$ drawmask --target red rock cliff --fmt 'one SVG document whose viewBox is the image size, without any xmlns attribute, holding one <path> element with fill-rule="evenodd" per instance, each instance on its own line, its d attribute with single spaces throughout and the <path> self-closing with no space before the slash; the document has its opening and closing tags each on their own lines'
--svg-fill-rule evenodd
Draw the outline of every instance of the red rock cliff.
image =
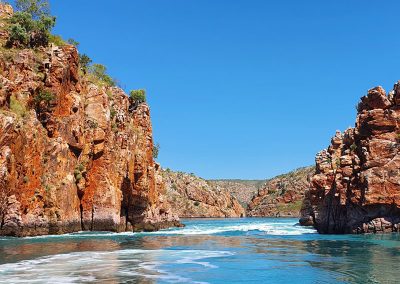
<svg viewBox="0 0 400 284">
<path fill-rule="evenodd" d="M 246 212 L 247 216 L 256 217 L 299 217 L 300 210 L 306 189 L 308 189 L 310 177 L 314 171 L 314 167 L 303 167 L 305 168 L 300 168 L 285 174 L 280 175 L 266 181 L 264 185 L 260 188 L 249 203 Z"/>
<path fill-rule="evenodd" d="M 223 218 L 244 217 L 246 213 L 244 209 L 233 195 L 226 189 L 216 184 L 207 181 L 192 174 L 188 174 L 180 172 L 173 172 L 169 170 L 165 170 L 161 172 L 166 184 L 166 197 L 175 212 L 182 218 Z"/>
<path fill-rule="evenodd" d="M 331 145 L 316 155 L 316 172 L 311 181 L 311 188 L 307 193 L 303 205 L 301 223 L 305 225 L 314 225 L 320 233 L 354 233 L 399 231 L 400 225 L 400 88 L 399 81 L 387 97 L 384 88 L 378 87 L 369 90 L 367 95 L 362 98 L 357 108 L 358 112 L 355 127 L 348 129 L 343 133 L 339 132 L 332 138 Z"/>
<path fill-rule="evenodd" d="M 78 53 L 74 46 L 67 45 L 62 47 L 53 46 L 36 50 L 28 49 L 1 49 L 0 60 L 0 235 L 22 236 L 48 234 L 57 234 L 85 230 L 106 230 L 110 231 L 151 230 L 179 224 L 178 219 L 171 211 L 168 203 L 159 196 L 165 191 L 158 165 L 154 163 L 152 155 L 153 143 L 149 107 L 144 103 L 136 106 L 121 89 L 92 83 L 78 67 Z M 52 94 L 51 99 L 38 100 L 42 94 Z"/>
</svg>

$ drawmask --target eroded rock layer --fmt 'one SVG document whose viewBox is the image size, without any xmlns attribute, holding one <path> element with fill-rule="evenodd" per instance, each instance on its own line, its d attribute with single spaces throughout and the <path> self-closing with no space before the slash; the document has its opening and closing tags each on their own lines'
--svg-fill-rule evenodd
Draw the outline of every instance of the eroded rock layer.
<svg viewBox="0 0 400 284">
<path fill-rule="evenodd" d="M 286 174 L 283 174 L 268 180 L 264 184 L 253 197 L 247 208 L 246 215 L 253 217 L 299 217 L 299 213 L 306 189 L 308 189 L 310 177 L 314 171 L 314 167 L 306 167 L 297 169 Z"/>
<path fill-rule="evenodd" d="M 367 95 L 363 97 L 357 107 L 358 111 L 355 127 L 347 129 L 344 133 L 338 131 L 331 141 L 331 146 L 316 155 L 316 171 L 311 180 L 311 188 L 307 193 L 303 205 L 301 223 L 305 225 L 313 225 L 321 233 L 355 233 L 399 231 L 400 225 L 400 120 L 400 83 L 396 83 L 393 90 L 387 96 L 383 87 L 377 87 L 369 90 Z"/>
<path fill-rule="evenodd" d="M 252 180 L 230 179 L 221 179 L 219 180 L 207 180 L 208 183 L 213 186 L 222 188 L 226 190 L 237 199 L 240 204 L 246 209 L 248 203 L 250 202 L 252 198 L 264 184 L 265 180 Z"/>
<path fill-rule="evenodd" d="M 181 218 L 212 217 L 216 218 L 229 217 L 243 217 L 245 214 L 245 210 L 233 196 L 227 190 L 222 187 L 190 174 L 178 172 L 173 172 L 169 170 L 164 170 L 162 173 L 166 186 L 166 196 L 173 209 Z"/>
<path fill-rule="evenodd" d="M 168 203 L 161 198 L 164 188 L 158 165 L 154 163 L 152 155 L 153 143 L 149 107 L 144 103 L 138 106 L 119 88 L 106 86 L 90 80 L 79 68 L 77 49 L 70 45 L 60 47 L 54 46 L 38 49 L 1 49 L 0 57 L 0 235 L 26 236 L 30 235 L 57 234 L 85 230 L 125 231 L 130 230 L 152 230 L 180 223 L 171 210 Z"/>
</svg>

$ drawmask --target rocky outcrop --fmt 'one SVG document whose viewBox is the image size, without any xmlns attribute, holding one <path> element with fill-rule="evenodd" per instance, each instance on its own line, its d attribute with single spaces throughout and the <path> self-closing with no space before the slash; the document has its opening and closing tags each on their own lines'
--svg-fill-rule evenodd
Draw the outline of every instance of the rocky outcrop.
<svg viewBox="0 0 400 284">
<path fill-rule="evenodd" d="M 280 175 L 271 179 L 267 180 L 263 186 L 253 197 L 247 208 L 246 215 L 252 217 L 299 217 L 299 214 L 302 202 L 305 192 L 309 185 L 309 179 L 314 171 L 314 167 L 303 167 L 286 174 Z"/>
<path fill-rule="evenodd" d="M 240 204 L 246 209 L 247 205 L 251 200 L 254 195 L 264 184 L 265 180 L 252 180 L 230 179 L 222 179 L 218 180 L 206 180 L 211 186 L 218 187 L 222 188 L 226 190 L 237 199 Z"/>
<path fill-rule="evenodd" d="M 313 225 L 321 233 L 348 233 L 387 232 L 400 231 L 400 136 L 400 83 L 396 83 L 393 90 L 387 96 L 383 87 L 377 87 L 369 90 L 367 95 L 361 98 L 357 108 L 358 112 L 355 127 L 347 129 L 344 133 L 338 131 L 333 138 L 329 147 L 316 155 L 316 171 L 311 180 L 310 188 L 303 203 L 301 223 L 305 225 Z"/>
<path fill-rule="evenodd" d="M 217 185 L 212 185 L 211 183 L 193 175 L 179 172 L 173 172 L 169 170 L 163 170 L 162 172 L 163 178 L 166 184 L 166 196 L 173 209 L 177 213 L 179 217 L 184 218 L 211 217 L 215 218 L 232 217 L 242 217 L 245 215 L 245 211 L 236 199 L 225 189 Z"/>
<path fill-rule="evenodd" d="M 159 173 L 159 166 L 153 162 L 153 141 L 149 107 L 144 103 L 135 108 L 131 99 L 119 88 L 106 86 L 90 80 L 79 68 L 77 49 L 69 44 L 62 47 L 53 46 L 36 50 L 28 49 L 1 49 L 0 58 L 0 235 L 21 236 L 64 233 L 85 230 L 127 231 L 132 230 L 152 230 L 179 224 L 177 217 L 173 214 L 167 201 L 162 199 L 164 185 Z"/>
</svg>

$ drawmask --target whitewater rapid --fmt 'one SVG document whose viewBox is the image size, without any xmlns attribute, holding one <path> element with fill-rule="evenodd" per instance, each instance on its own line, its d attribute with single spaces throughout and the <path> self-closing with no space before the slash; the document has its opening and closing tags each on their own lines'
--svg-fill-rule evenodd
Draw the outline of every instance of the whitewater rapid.
<svg viewBox="0 0 400 284">
<path fill-rule="evenodd" d="M 212 224 L 206 222 L 194 225 L 189 225 L 183 228 L 179 229 L 172 229 L 166 230 L 159 232 L 151 232 L 154 234 L 158 234 L 195 235 L 208 235 L 232 232 L 258 232 L 269 235 L 298 235 L 316 233 L 316 230 L 309 227 L 305 227 L 301 226 L 295 221 L 287 222 L 276 222 L 272 223 L 267 221 L 264 219 L 254 220 L 247 223 L 241 224 L 233 225 L 229 222 L 225 223 L 219 223 L 218 226 L 213 226 Z M 241 219 L 237 219 L 239 223 Z"/>
</svg>

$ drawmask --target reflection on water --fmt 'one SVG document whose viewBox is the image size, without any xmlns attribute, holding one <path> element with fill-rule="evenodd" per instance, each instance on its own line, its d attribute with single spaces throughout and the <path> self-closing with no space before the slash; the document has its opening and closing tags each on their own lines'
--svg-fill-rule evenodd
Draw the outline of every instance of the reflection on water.
<svg viewBox="0 0 400 284">
<path fill-rule="evenodd" d="M 399 266 L 400 260 L 400 238 L 398 234 L 384 235 L 347 236 L 319 235 L 310 229 L 298 228 L 294 219 L 256 219 L 206 220 L 186 220 L 187 228 L 154 233 L 126 234 L 83 233 L 64 236 L 30 238 L 24 239 L 4 238 L 0 239 L 0 282 L 15 283 L 26 281 L 30 283 L 88 283 L 93 282 L 114 283 L 266 283 L 304 283 L 395 283 L 400 276 Z M 199 234 L 198 231 L 215 232 L 211 234 Z"/>
<path fill-rule="evenodd" d="M 388 247 L 385 243 L 373 242 L 363 239 L 357 240 L 342 240 L 338 241 L 332 240 L 324 240 L 305 242 L 307 252 L 313 255 L 324 257 L 328 259 L 332 256 L 339 261 L 324 261 L 310 259 L 309 262 L 312 266 L 326 270 L 339 272 L 343 275 L 342 280 L 362 283 L 393 283 L 399 276 L 400 247 Z"/>
<path fill-rule="evenodd" d="M 5 263 L 18 261 L 26 259 L 35 258 L 42 256 L 67 253 L 71 252 L 88 251 L 93 251 L 116 250 L 120 248 L 120 244 L 116 241 L 112 240 L 98 240 L 94 239 L 92 240 L 88 239 L 84 240 L 64 240 L 60 238 L 56 241 L 46 242 L 46 238 L 38 242 L 14 240 L 8 242 L 6 241 L 0 241 L 0 263 Z"/>
</svg>

